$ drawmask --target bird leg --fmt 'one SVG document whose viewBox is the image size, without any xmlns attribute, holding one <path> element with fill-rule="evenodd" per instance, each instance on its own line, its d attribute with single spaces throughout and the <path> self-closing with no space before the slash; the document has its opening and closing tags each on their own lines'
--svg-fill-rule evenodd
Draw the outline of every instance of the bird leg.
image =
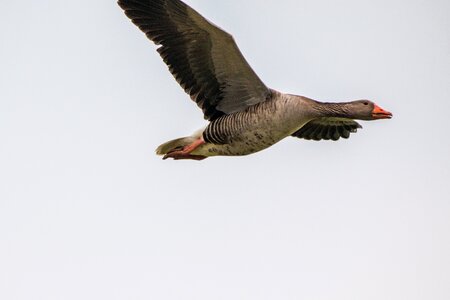
<svg viewBox="0 0 450 300">
<path fill-rule="evenodd" d="M 169 158 L 173 158 L 175 160 L 189 159 L 198 160 L 202 160 L 206 158 L 206 156 L 199 155 L 195 155 L 189 154 L 193 151 L 200 146 L 206 143 L 204 142 L 203 138 L 199 138 L 192 143 L 183 147 L 181 150 L 175 149 L 168 152 L 163 158 L 163 160 L 165 160 Z"/>
</svg>

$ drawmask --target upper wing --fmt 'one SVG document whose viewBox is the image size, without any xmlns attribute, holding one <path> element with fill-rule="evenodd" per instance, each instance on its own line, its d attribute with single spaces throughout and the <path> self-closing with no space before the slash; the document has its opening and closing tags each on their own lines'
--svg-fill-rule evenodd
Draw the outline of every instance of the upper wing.
<svg viewBox="0 0 450 300">
<path fill-rule="evenodd" d="M 351 119 L 339 118 L 319 118 L 311 121 L 306 124 L 300 129 L 292 135 L 292 136 L 309 140 L 314 140 L 318 141 L 323 139 L 324 140 L 339 140 L 340 137 L 344 138 L 348 138 L 350 135 L 350 133 L 356 133 L 358 128 L 363 128 L 360 124 Z"/>
<path fill-rule="evenodd" d="M 270 97 L 270 91 L 258 77 L 248 64 L 238 48 L 232 36 L 211 23 L 186 4 L 178 0 L 119 0 L 118 4 L 124 9 L 127 16 L 156 44 L 162 46 L 157 49 L 163 59 L 178 82 L 203 111 L 206 119 L 213 120 L 223 115 L 236 112 L 263 101 Z"/>
</svg>

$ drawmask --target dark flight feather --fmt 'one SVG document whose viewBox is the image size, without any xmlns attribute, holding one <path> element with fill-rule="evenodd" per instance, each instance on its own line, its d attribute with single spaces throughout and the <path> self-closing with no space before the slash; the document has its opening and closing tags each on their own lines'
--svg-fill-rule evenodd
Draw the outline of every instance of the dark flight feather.
<svg viewBox="0 0 450 300">
<path fill-rule="evenodd" d="M 230 114 L 244 110 L 248 107 L 264 101 L 270 98 L 271 92 L 258 77 L 248 64 L 238 48 L 232 36 L 219 28 L 204 18 L 192 8 L 178 0 L 119 0 L 118 3 L 132 21 L 136 25 L 157 45 L 161 45 L 157 50 L 177 81 L 203 111 L 205 119 L 212 120 L 216 119 L 223 115 Z"/>
<path fill-rule="evenodd" d="M 348 139 L 351 133 L 357 132 L 357 129 L 362 127 L 360 124 L 353 120 L 344 118 L 327 118 L 325 117 L 312 120 L 306 124 L 296 132 L 292 134 L 292 136 L 309 140 L 314 140 L 318 141 L 323 140 L 331 140 L 336 141 L 342 138 Z"/>
</svg>

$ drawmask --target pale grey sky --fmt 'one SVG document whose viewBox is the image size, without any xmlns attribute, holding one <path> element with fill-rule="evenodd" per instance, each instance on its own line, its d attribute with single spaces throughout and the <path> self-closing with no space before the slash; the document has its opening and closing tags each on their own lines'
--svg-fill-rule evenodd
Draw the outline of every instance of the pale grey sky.
<svg viewBox="0 0 450 300">
<path fill-rule="evenodd" d="M 153 151 L 163 141 L 190 133 L 205 124 L 200 111 L 173 79 L 152 45 L 126 17 L 114 1 L 88 1 L 25 0 L 4 2 L 0 14 L 0 237 L 0 299 L 41 299 L 45 300 L 114 299 L 197 300 L 226 299 L 281 299 L 450 300 L 450 11 L 450 1 L 395 0 L 367 1 L 346 0 L 218 1 L 196 0 L 185 1 L 234 36 L 249 62 L 268 87 L 329 102 L 368 98 L 394 113 L 394 119 L 363 123 L 364 128 L 348 140 L 336 142 L 310 142 L 291 138 L 253 156 L 233 158 L 211 158 L 204 161 L 162 161 Z"/>
</svg>

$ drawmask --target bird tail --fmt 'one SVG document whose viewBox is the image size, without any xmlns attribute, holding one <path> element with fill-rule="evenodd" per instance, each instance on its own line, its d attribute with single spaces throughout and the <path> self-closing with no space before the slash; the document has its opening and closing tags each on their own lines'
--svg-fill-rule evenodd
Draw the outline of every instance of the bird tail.
<svg viewBox="0 0 450 300">
<path fill-rule="evenodd" d="M 177 150 L 181 150 L 184 147 L 191 144 L 196 141 L 200 136 L 201 138 L 204 129 L 201 129 L 190 136 L 178 138 L 173 140 L 171 140 L 160 145 L 156 150 L 156 154 L 159 155 L 165 155 L 169 153 Z"/>
</svg>

